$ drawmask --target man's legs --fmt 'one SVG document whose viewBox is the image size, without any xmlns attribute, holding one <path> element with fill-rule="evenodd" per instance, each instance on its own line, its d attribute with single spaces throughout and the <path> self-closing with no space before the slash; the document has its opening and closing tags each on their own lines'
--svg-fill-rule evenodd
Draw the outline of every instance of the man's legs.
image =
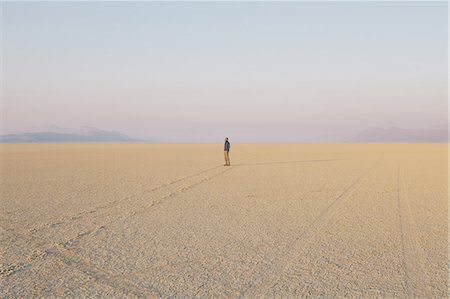
<svg viewBox="0 0 450 299">
<path fill-rule="evenodd" d="M 225 166 L 229 165 L 228 166 L 230 165 L 229 153 L 228 151 L 224 151 L 225 165 Z"/>
</svg>

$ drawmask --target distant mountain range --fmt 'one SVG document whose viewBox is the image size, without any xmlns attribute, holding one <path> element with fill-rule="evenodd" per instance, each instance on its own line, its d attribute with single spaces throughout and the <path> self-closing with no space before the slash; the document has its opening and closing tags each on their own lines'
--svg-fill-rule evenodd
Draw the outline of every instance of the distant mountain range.
<svg viewBox="0 0 450 299">
<path fill-rule="evenodd" d="M 0 135 L 0 143 L 49 143 L 53 142 L 57 143 L 86 142 L 142 142 L 145 140 L 134 139 L 125 134 L 115 131 L 109 131 L 87 126 L 73 129 L 71 128 L 62 128 L 55 125 L 51 125 L 41 130 Z M 385 128 L 370 128 L 363 131 L 350 140 L 350 142 L 373 143 L 448 143 L 448 125 L 443 125 L 437 127 L 426 129 L 407 129 L 395 127 Z"/>
<path fill-rule="evenodd" d="M 383 142 L 393 143 L 397 142 L 402 143 L 448 143 L 448 125 L 443 125 L 437 127 L 425 129 L 406 129 L 394 127 L 388 128 L 370 128 L 363 131 L 350 140 L 352 142 L 366 142 L 370 143 Z"/>
<path fill-rule="evenodd" d="M 114 131 L 108 131 L 95 128 L 94 127 L 84 126 L 80 128 L 73 129 L 65 128 L 61 128 L 55 125 L 51 125 L 42 131 L 0 135 L 0 143 L 34 143 L 57 142 L 125 142 L 142 141 L 140 140 L 134 139 L 124 134 Z"/>
</svg>

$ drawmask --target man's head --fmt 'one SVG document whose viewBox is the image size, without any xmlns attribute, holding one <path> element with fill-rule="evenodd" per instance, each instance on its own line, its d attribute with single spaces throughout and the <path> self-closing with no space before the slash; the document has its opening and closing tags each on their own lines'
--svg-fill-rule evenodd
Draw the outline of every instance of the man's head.
<svg viewBox="0 0 450 299">
<path fill-rule="evenodd" d="M 228 141 L 228 137 L 225 137 L 225 141 Z"/>
</svg>

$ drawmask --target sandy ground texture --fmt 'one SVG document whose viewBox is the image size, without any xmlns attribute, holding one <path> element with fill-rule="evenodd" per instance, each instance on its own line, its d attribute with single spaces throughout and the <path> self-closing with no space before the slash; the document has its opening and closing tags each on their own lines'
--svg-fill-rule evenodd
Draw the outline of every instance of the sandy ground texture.
<svg viewBox="0 0 450 299">
<path fill-rule="evenodd" d="M 41 145 L 1 145 L 1 233 L 0 295 L 7 298 L 26 297 L 62 298 L 67 297 L 131 298 L 139 297 L 198 298 L 448 298 L 448 211 L 447 144 L 333 145 L 232 144 L 231 167 L 224 167 L 222 145 L 70 144 Z"/>
</svg>

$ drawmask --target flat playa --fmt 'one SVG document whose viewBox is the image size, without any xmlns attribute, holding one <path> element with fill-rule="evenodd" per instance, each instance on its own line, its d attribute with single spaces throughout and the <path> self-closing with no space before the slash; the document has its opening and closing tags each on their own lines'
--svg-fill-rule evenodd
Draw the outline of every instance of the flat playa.
<svg viewBox="0 0 450 299">
<path fill-rule="evenodd" d="M 1 145 L 1 240 L 0 293 L 6 297 L 87 297 L 120 298 L 128 297 L 223 298 L 321 297 L 392 298 L 448 298 L 448 271 L 447 144 L 380 144 L 366 145 L 340 144 L 305 145 L 273 144 L 232 144 L 231 167 L 223 167 L 222 145 L 68 144 L 15 145 Z"/>
</svg>

